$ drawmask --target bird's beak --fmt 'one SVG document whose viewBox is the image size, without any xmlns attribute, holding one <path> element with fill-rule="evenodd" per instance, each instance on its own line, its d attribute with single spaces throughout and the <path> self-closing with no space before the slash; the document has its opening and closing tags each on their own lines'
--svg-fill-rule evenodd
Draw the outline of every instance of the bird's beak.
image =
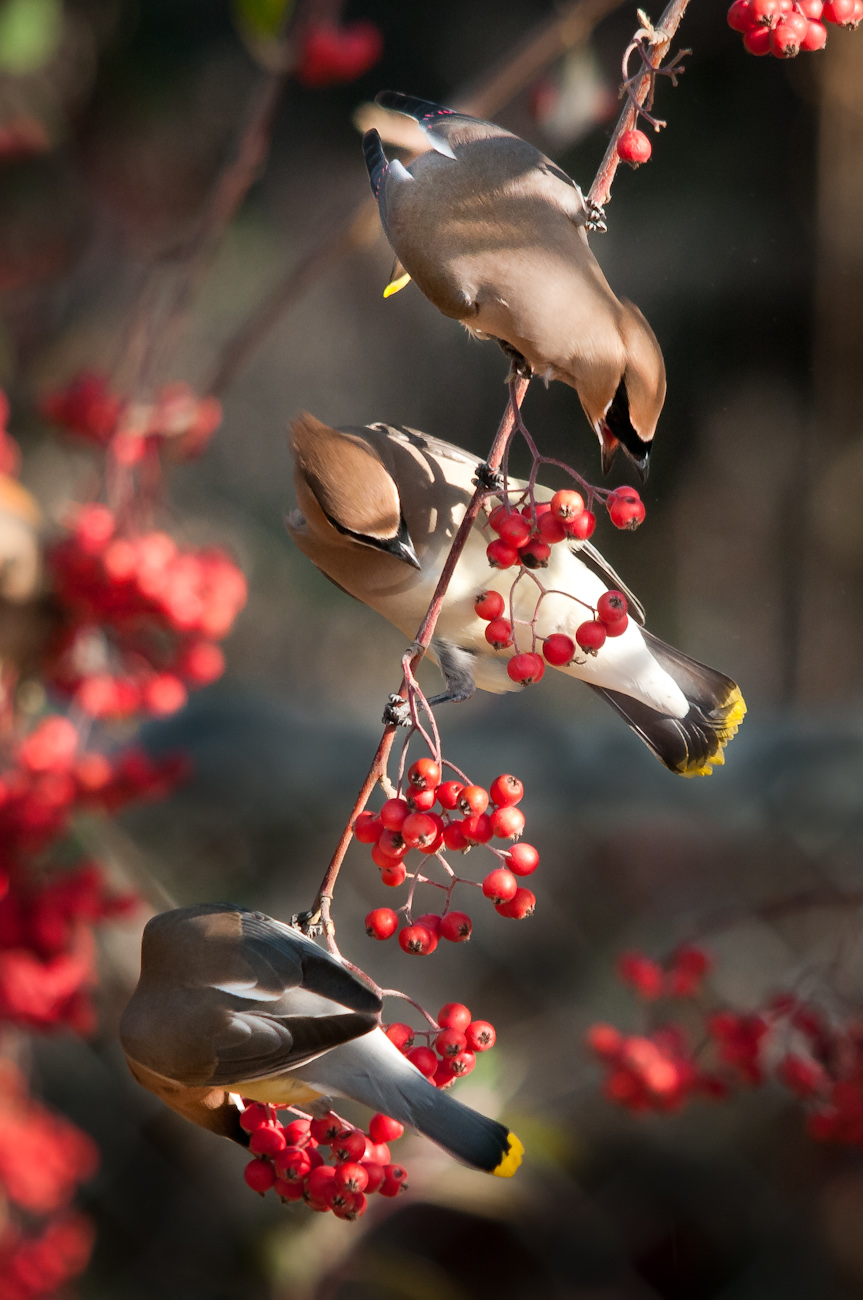
<svg viewBox="0 0 863 1300">
<path fill-rule="evenodd" d="M 624 445 L 624 451 L 627 457 L 635 467 L 637 471 L 642 485 L 646 482 L 649 472 L 649 460 L 651 447 L 648 443 L 640 454 L 632 452 Z"/>
<path fill-rule="evenodd" d="M 393 554 L 406 562 L 416 569 L 420 571 L 422 567 L 416 553 L 411 539 L 405 528 L 387 549 Z"/>
<path fill-rule="evenodd" d="M 600 442 L 602 471 L 604 475 L 608 474 L 611 468 L 620 444 L 618 440 L 611 432 L 605 422 L 598 425 L 597 434 Z"/>
</svg>

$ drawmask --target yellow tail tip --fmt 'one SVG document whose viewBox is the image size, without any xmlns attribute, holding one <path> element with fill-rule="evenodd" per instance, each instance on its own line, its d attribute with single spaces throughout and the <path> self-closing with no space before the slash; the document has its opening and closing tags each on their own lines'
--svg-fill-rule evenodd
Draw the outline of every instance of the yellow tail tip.
<svg viewBox="0 0 863 1300">
<path fill-rule="evenodd" d="M 680 776 L 689 777 L 712 775 L 714 766 L 724 765 L 725 757 L 722 751 L 730 740 L 734 737 L 746 714 L 747 708 L 740 689 L 735 685 L 724 704 L 724 717 L 716 726 L 718 748 L 705 760 L 695 760 L 680 771 Z"/>
<path fill-rule="evenodd" d="M 513 1176 L 521 1163 L 524 1152 L 524 1146 L 515 1134 L 510 1133 L 508 1137 L 507 1152 L 496 1168 L 492 1171 L 495 1176 L 508 1178 Z"/>
<path fill-rule="evenodd" d="M 411 279 L 410 274 L 406 273 L 390 282 L 386 287 L 383 293 L 385 299 L 397 293 L 409 283 Z"/>
</svg>

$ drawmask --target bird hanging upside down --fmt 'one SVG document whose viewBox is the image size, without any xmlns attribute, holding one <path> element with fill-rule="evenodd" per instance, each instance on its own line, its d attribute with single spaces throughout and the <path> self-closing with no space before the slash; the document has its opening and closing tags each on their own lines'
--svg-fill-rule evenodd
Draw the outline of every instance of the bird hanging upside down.
<svg viewBox="0 0 863 1300">
<path fill-rule="evenodd" d="M 472 496 L 480 460 L 453 445 L 406 428 L 381 424 L 336 430 L 304 412 L 290 426 L 298 510 L 288 516 L 287 529 L 300 550 L 338 587 L 375 609 L 410 639 L 414 636 L 429 605 L 455 534 Z M 706 775 L 724 761 L 723 748 L 734 735 L 746 711 L 740 690 L 729 678 L 660 641 L 631 617 L 624 633 L 608 640 L 598 652 L 560 667 L 559 671 L 584 681 L 604 697 L 669 770 L 685 776 Z M 518 689 L 506 670 L 515 647 L 496 651 L 485 638 L 486 623 L 476 614 L 475 603 L 481 592 L 498 591 L 508 599 L 515 572 L 490 568 L 482 512 L 469 537 L 449 586 L 429 653 L 445 675 L 447 690 L 429 703 L 469 698 L 476 687 L 495 693 Z M 536 631 L 540 639 L 560 632 L 572 636 L 606 590 L 622 588 L 620 579 L 589 541 L 553 545 L 542 583 L 550 592 L 541 602 Z M 521 582 L 514 592 L 514 617 L 531 621 L 538 594 L 532 583 Z M 551 491 L 537 487 L 537 501 L 548 501 Z M 509 481 L 514 492 L 526 485 Z"/>
<path fill-rule="evenodd" d="M 443 314 L 462 322 L 475 337 L 496 339 L 519 368 L 547 380 L 558 379 L 575 389 L 601 447 L 603 470 L 608 471 L 620 444 L 644 478 L 666 389 L 664 360 L 656 337 L 637 306 L 615 297 L 589 247 L 586 232 L 598 219 L 576 183 L 532 145 L 500 127 L 400 93 L 385 91 L 376 96 L 378 104 L 416 119 L 433 148 L 406 167 L 386 158 L 377 130 L 364 134 L 364 153 L 384 230 L 400 265 L 385 293 L 387 297 L 411 279 Z"/>
<path fill-rule="evenodd" d="M 248 1136 L 241 1127 L 237 1096 L 276 1106 L 306 1105 L 323 1096 L 349 1098 L 413 1127 L 465 1164 L 506 1178 L 520 1165 L 523 1146 L 503 1125 L 480 1114 L 434 1086 L 390 1041 L 381 1026 L 382 999 L 365 981 L 299 931 L 265 915 L 228 904 L 213 903 L 173 910 L 151 918 L 143 933 L 140 980 L 120 1020 L 120 1038 L 132 1074 L 139 1083 L 188 1120 L 247 1146 Z"/>
</svg>

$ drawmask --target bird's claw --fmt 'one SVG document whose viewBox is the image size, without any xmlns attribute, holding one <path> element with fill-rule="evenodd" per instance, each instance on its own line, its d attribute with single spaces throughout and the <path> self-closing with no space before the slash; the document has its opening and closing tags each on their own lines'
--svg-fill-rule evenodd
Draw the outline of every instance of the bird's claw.
<svg viewBox="0 0 863 1300">
<path fill-rule="evenodd" d="M 471 482 L 491 493 L 499 494 L 503 492 L 505 484 L 503 474 L 498 470 L 493 469 L 487 462 L 483 462 L 477 466 L 476 474 Z"/>
<path fill-rule="evenodd" d="M 587 230 L 604 233 L 607 232 L 606 216 L 604 206 L 590 199 L 586 199 L 587 218 L 585 225 Z"/>
<path fill-rule="evenodd" d="M 409 703 L 397 694 L 390 694 L 381 719 L 384 726 L 407 727 L 413 725 Z"/>
<path fill-rule="evenodd" d="M 308 937 L 317 937 L 323 933 L 324 928 L 321 922 L 321 908 L 319 907 L 293 915 L 291 919 L 291 925 L 299 930 Z"/>
</svg>

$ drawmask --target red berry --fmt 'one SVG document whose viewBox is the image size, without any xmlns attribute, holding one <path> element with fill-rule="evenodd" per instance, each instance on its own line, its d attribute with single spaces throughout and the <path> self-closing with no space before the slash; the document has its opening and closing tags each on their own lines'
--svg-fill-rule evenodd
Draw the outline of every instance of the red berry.
<svg viewBox="0 0 863 1300">
<path fill-rule="evenodd" d="M 402 824 L 401 831 L 402 838 L 409 849 L 430 845 L 438 835 L 439 829 L 437 823 L 428 815 L 420 812 L 409 815 Z"/>
<path fill-rule="evenodd" d="M 543 653 L 545 658 L 550 665 L 559 667 L 569 664 L 573 659 L 575 652 L 575 644 L 571 638 L 564 634 L 557 633 L 545 638 L 543 645 Z"/>
<path fill-rule="evenodd" d="M 394 1197 L 407 1190 L 407 1182 L 391 1178 L 385 1175 L 384 1179 L 379 1189 L 379 1195 L 386 1197 Z"/>
<path fill-rule="evenodd" d="M 399 935 L 399 944 L 404 952 L 416 955 L 428 955 L 432 953 L 437 945 L 437 937 L 430 929 L 423 925 L 415 924 L 404 928 Z"/>
<path fill-rule="evenodd" d="M 502 539 L 498 538 L 489 544 L 486 552 L 489 565 L 494 568 L 506 569 L 518 563 L 519 557 L 518 551 L 505 543 Z"/>
<path fill-rule="evenodd" d="M 452 942 L 464 942 L 470 939 L 472 924 L 470 917 L 464 912 L 453 911 L 447 913 L 441 918 L 440 931 L 441 937 Z"/>
<path fill-rule="evenodd" d="M 505 806 L 495 810 L 491 818 L 492 831 L 494 836 L 501 839 L 516 839 L 523 833 L 525 818 L 521 810 L 513 806 Z"/>
<path fill-rule="evenodd" d="M 471 847 L 464 835 L 461 823 L 457 822 L 452 822 L 446 826 L 444 833 L 444 842 L 447 849 L 454 852 L 465 852 Z"/>
<path fill-rule="evenodd" d="M 442 1028 L 452 1028 L 463 1032 L 471 1022 L 472 1017 L 469 1010 L 464 1004 L 456 1003 L 447 1003 L 440 1010 L 437 1017 L 438 1024 Z"/>
<path fill-rule="evenodd" d="M 505 602 L 503 596 L 497 591 L 482 592 L 477 598 L 474 606 L 476 614 L 482 619 L 488 621 L 500 617 L 505 608 Z"/>
<path fill-rule="evenodd" d="M 515 655 L 507 662 L 507 673 L 511 680 L 525 686 L 540 680 L 544 674 L 544 663 L 539 654 L 528 652 Z"/>
<path fill-rule="evenodd" d="M 852 21 L 854 12 L 854 0 L 827 0 L 824 6 L 822 16 L 824 21 L 832 24 L 843 25 Z"/>
<path fill-rule="evenodd" d="M 310 1137 L 310 1121 L 303 1119 L 297 1119 L 285 1125 L 284 1130 L 287 1143 L 290 1147 L 297 1146 L 307 1141 L 314 1141 Z"/>
<path fill-rule="evenodd" d="M 410 813 L 410 808 L 405 799 L 397 798 L 389 798 L 382 806 L 377 816 L 385 829 L 395 832 L 399 831 L 405 819 Z"/>
<path fill-rule="evenodd" d="M 369 1196 L 378 1190 L 384 1178 L 384 1166 L 370 1160 L 366 1159 L 360 1162 L 367 1173 L 368 1179 L 367 1185 L 365 1191 Z"/>
<path fill-rule="evenodd" d="M 753 20 L 750 14 L 750 0 L 734 0 L 727 14 L 727 21 L 732 30 L 742 34 L 749 30 L 753 24 Z"/>
<path fill-rule="evenodd" d="M 289 1146 L 283 1151 L 277 1154 L 273 1162 L 276 1173 L 280 1179 L 290 1182 L 301 1182 L 311 1170 L 311 1161 L 309 1153 L 304 1149 L 294 1146 Z"/>
<path fill-rule="evenodd" d="M 142 690 L 142 704 L 147 711 L 157 716 L 166 716 L 177 711 L 186 704 L 188 696 L 186 687 L 176 675 L 168 673 L 162 673 L 155 676 L 145 683 Z"/>
<path fill-rule="evenodd" d="M 429 929 L 436 937 L 440 934 L 441 917 L 437 914 L 431 913 L 427 913 L 416 918 L 413 924 L 422 925 Z"/>
<path fill-rule="evenodd" d="M 459 800 L 459 808 L 465 816 L 484 813 L 488 807 L 490 799 L 489 792 L 483 787 L 476 785 L 463 786 Z"/>
<path fill-rule="evenodd" d="M 784 58 L 791 58 L 796 57 L 799 51 L 801 41 L 806 32 L 807 21 L 802 15 L 790 14 L 787 19 L 798 19 L 803 25 L 801 31 L 797 24 L 784 19 L 771 30 L 771 51 L 775 57 Z"/>
<path fill-rule="evenodd" d="M 440 782 L 441 772 L 440 765 L 430 758 L 420 758 L 409 767 L 407 775 L 410 785 L 416 790 L 435 789 Z"/>
<path fill-rule="evenodd" d="M 373 1143 L 388 1143 L 398 1139 L 404 1134 L 404 1125 L 390 1117 L 379 1113 L 373 1116 L 369 1124 L 369 1135 Z"/>
<path fill-rule="evenodd" d="M 470 1023 L 465 1031 L 465 1035 L 468 1047 L 475 1052 L 480 1052 L 488 1050 L 493 1047 L 496 1040 L 496 1034 L 494 1028 L 489 1022 L 478 1020 Z"/>
<path fill-rule="evenodd" d="M 440 816 L 435 813 L 424 814 L 433 821 L 436 829 L 435 838 L 424 845 L 419 846 L 420 852 L 427 855 L 435 853 L 443 846 L 444 840 L 445 824 Z"/>
<path fill-rule="evenodd" d="M 585 653 L 595 655 L 604 644 L 607 637 L 607 632 L 604 624 L 599 620 L 584 622 L 576 629 L 576 640 L 579 646 Z"/>
<path fill-rule="evenodd" d="M 520 513 L 513 513 L 503 520 L 498 530 L 501 541 L 511 547 L 519 549 L 525 546 L 531 535 L 531 525 Z"/>
<path fill-rule="evenodd" d="M 373 909 L 365 918 L 365 928 L 368 936 L 379 940 L 386 940 L 398 929 L 398 918 L 396 912 L 389 908 L 382 908 Z"/>
<path fill-rule="evenodd" d="M 464 1077 L 474 1069 L 476 1062 L 475 1054 L 470 1049 L 466 1049 L 449 1058 L 447 1063 L 453 1072 L 458 1077 Z"/>
<path fill-rule="evenodd" d="M 585 505 L 583 498 L 577 491 L 566 489 L 557 491 L 551 498 L 550 505 L 552 515 L 563 521 L 572 521 L 584 511 Z"/>
<path fill-rule="evenodd" d="M 502 866 L 491 871 L 482 882 L 482 891 L 485 897 L 489 898 L 495 905 L 505 902 L 514 896 L 518 887 L 516 879 L 512 872 Z"/>
<path fill-rule="evenodd" d="M 615 638 L 621 635 L 625 632 L 629 622 L 628 616 L 624 615 L 622 618 L 613 622 L 603 622 L 607 637 Z"/>
<path fill-rule="evenodd" d="M 287 1144 L 284 1132 L 281 1125 L 265 1125 L 256 1129 L 250 1138 L 249 1149 L 253 1155 L 271 1157 L 284 1150 Z"/>
<path fill-rule="evenodd" d="M 396 862 L 384 866 L 381 870 L 381 883 L 388 887 L 399 887 L 404 881 L 406 877 L 406 868 L 402 862 Z"/>
<path fill-rule="evenodd" d="M 549 543 L 537 536 L 532 536 L 520 552 L 522 563 L 528 568 L 534 570 L 547 567 L 551 551 Z"/>
<path fill-rule="evenodd" d="M 405 1051 L 411 1048 L 414 1042 L 414 1032 L 412 1028 L 406 1024 L 397 1022 L 387 1027 L 385 1031 L 388 1038 L 401 1050 Z"/>
<path fill-rule="evenodd" d="M 389 1146 L 385 1143 L 375 1143 L 368 1141 L 366 1148 L 366 1152 L 364 1160 L 374 1163 L 384 1168 L 390 1163 L 391 1157 Z"/>
<path fill-rule="evenodd" d="M 309 1195 L 316 1200 L 324 1200 L 335 1177 L 335 1166 L 323 1164 L 312 1169 L 307 1177 L 307 1187 Z"/>
<path fill-rule="evenodd" d="M 588 540 L 596 529 L 596 515 L 590 510 L 585 510 L 566 524 L 567 535 L 577 540 Z"/>
<path fill-rule="evenodd" d="M 598 1023 L 589 1028 L 586 1035 L 586 1045 L 602 1059 L 615 1059 L 619 1054 L 624 1042 L 623 1035 L 614 1026 Z"/>
<path fill-rule="evenodd" d="M 465 1050 L 467 1046 L 467 1040 L 465 1034 L 458 1030 L 452 1028 L 448 1028 L 440 1031 L 435 1040 L 435 1047 L 440 1056 L 446 1058 L 452 1057 Z"/>
<path fill-rule="evenodd" d="M 820 21 L 823 13 L 823 0 L 798 0 L 797 9 L 809 20 Z"/>
<path fill-rule="evenodd" d="M 409 789 L 407 799 L 412 812 L 428 812 L 434 805 L 436 798 L 436 790 L 432 787 L 424 790 Z"/>
<path fill-rule="evenodd" d="M 359 843 L 370 844 L 376 843 L 383 828 L 382 824 L 376 814 L 366 811 L 358 815 L 354 825 L 354 834 Z"/>
<path fill-rule="evenodd" d="M 358 1128 L 339 1135 L 331 1144 L 334 1159 L 339 1163 L 359 1160 L 364 1157 L 366 1146 L 366 1137 Z M 361 1187 L 353 1190 L 362 1190 Z"/>
<path fill-rule="evenodd" d="M 609 516 L 614 526 L 620 529 L 633 530 L 638 527 L 645 517 L 645 509 L 643 503 L 639 500 L 624 499 L 613 493 L 608 502 Z"/>
<path fill-rule="evenodd" d="M 276 1174 L 271 1164 L 264 1160 L 254 1159 L 245 1166 L 244 1173 L 244 1180 L 250 1188 L 262 1195 L 273 1186 L 276 1180 Z"/>
<path fill-rule="evenodd" d="M 486 813 L 480 813 L 463 819 L 460 825 L 463 836 L 468 845 L 486 844 L 493 838 L 494 832 L 492 818 Z"/>
<path fill-rule="evenodd" d="M 500 915 L 512 919 L 523 919 L 532 915 L 535 909 L 536 901 L 535 895 L 528 889 L 519 886 L 512 898 L 496 905 L 496 910 Z"/>
<path fill-rule="evenodd" d="M 615 590 L 606 590 L 597 602 L 597 616 L 604 623 L 613 623 L 627 615 L 628 603 L 624 594 Z"/>
<path fill-rule="evenodd" d="M 437 1058 L 432 1049 L 424 1046 L 413 1048 L 408 1054 L 407 1059 L 411 1061 L 426 1077 L 431 1077 L 434 1073 L 437 1067 Z"/>
<path fill-rule="evenodd" d="M 827 30 L 821 22 L 816 20 L 808 20 L 806 33 L 800 43 L 800 49 L 808 52 L 820 50 L 825 46 L 827 39 Z"/>
<path fill-rule="evenodd" d="M 516 512 L 515 508 L 507 504 L 503 504 L 495 508 L 489 517 L 488 524 L 497 533 L 505 520 L 512 516 Z"/>
<path fill-rule="evenodd" d="M 408 850 L 400 831 L 395 831 L 384 828 L 381 832 L 376 846 L 385 857 L 392 861 L 399 861 L 404 857 Z"/>
<path fill-rule="evenodd" d="M 283 1202 L 299 1201 L 304 1199 L 305 1190 L 303 1180 L 301 1179 L 294 1181 L 287 1179 L 277 1178 L 274 1184 L 274 1190 Z"/>
<path fill-rule="evenodd" d="M 648 161 L 652 152 L 652 147 L 648 138 L 642 131 L 635 129 L 623 132 L 618 141 L 617 152 L 620 159 L 635 167 Z"/>
<path fill-rule="evenodd" d="M 353 1193 L 363 1192 L 368 1184 L 368 1173 L 361 1163 L 352 1160 L 341 1162 L 336 1166 L 335 1181 L 342 1188 Z"/>
<path fill-rule="evenodd" d="M 446 1087 L 454 1082 L 456 1075 L 452 1068 L 450 1060 L 442 1060 L 439 1063 L 432 1080 L 435 1087 L 441 1089 Z"/>
<path fill-rule="evenodd" d="M 539 855 L 534 846 L 524 842 L 520 842 L 512 846 L 506 855 L 507 867 L 517 876 L 526 876 L 532 874 L 536 869 L 539 863 Z"/>
<path fill-rule="evenodd" d="M 551 546 L 559 543 L 567 537 L 566 529 L 561 519 L 549 511 L 539 517 L 537 523 L 537 531 L 543 541 Z"/>
<path fill-rule="evenodd" d="M 495 618 L 488 623 L 484 633 L 486 641 L 496 649 L 507 648 L 513 644 L 512 625 L 509 620 L 502 618 Z"/>
<path fill-rule="evenodd" d="M 256 1102 L 246 1106 L 240 1116 L 240 1126 L 247 1132 L 252 1133 L 262 1126 L 273 1123 L 271 1107 Z"/>
<path fill-rule="evenodd" d="M 497 807 L 511 806 L 520 802 L 524 793 L 523 783 L 517 778 L 509 774 L 501 774 L 492 783 L 489 789 L 490 799 Z"/>
<path fill-rule="evenodd" d="M 758 25 L 750 29 L 743 37 L 743 44 L 746 51 L 758 57 L 763 57 L 771 53 L 770 28 Z"/>
<path fill-rule="evenodd" d="M 781 15 L 781 9 L 780 0 L 750 0 L 750 17 L 753 23 L 761 26 L 772 27 L 778 22 Z"/>
<path fill-rule="evenodd" d="M 323 1145 L 330 1145 L 344 1130 L 345 1126 L 342 1120 L 331 1112 L 324 1116 L 313 1119 L 310 1124 L 310 1133 L 315 1140 Z"/>
<path fill-rule="evenodd" d="M 443 783 L 436 789 L 436 797 L 442 808 L 449 811 L 455 810 L 458 806 L 462 790 L 465 788 L 462 782 L 452 780 Z"/>
</svg>

